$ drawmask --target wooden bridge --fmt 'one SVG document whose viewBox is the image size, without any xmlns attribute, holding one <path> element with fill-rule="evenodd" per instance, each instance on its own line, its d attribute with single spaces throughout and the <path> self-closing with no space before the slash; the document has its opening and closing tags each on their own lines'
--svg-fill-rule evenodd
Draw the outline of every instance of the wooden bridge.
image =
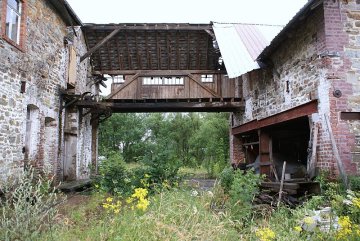
<svg viewBox="0 0 360 241">
<path fill-rule="evenodd" d="M 81 98 L 76 105 L 83 108 L 92 108 L 94 113 L 104 108 L 115 112 L 232 112 L 241 110 L 243 106 L 243 101 L 238 90 L 235 79 L 228 79 L 212 28 L 210 24 L 108 24 L 104 25 L 94 24 L 84 24 L 83 29 L 90 50 L 80 60 L 91 57 L 93 84 L 100 84 L 105 86 L 106 76 L 112 76 L 111 94 L 100 103 Z"/>
</svg>

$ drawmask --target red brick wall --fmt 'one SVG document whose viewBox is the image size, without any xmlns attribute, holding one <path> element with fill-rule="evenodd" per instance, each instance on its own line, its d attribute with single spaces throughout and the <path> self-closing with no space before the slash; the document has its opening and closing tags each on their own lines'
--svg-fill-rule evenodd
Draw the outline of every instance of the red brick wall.
<svg viewBox="0 0 360 241">
<path fill-rule="evenodd" d="M 340 112 L 355 111 L 360 111 L 355 109 L 350 105 L 349 101 L 354 94 L 354 85 L 349 80 L 347 75 L 352 68 L 351 60 L 352 56 L 345 52 L 346 47 L 349 46 L 350 35 L 353 30 L 348 20 L 348 10 L 358 7 L 355 1 L 348 1 L 349 3 L 342 1 L 338 1 L 326 0 L 324 4 L 325 31 L 326 35 L 326 48 L 329 52 L 330 58 L 326 76 L 329 81 L 331 86 L 329 90 L 330 106 L 330 113 L 329 113 L 332 131 L 334 135 L 341 160 L 347 173 L 355 173 L 358 171 L 357 166 L 353 161 L 352 151 L 355 147 L 355 135 L 348 121 L 344 121 L 340 119 Z M 340 90 L 343 95 L 339 98 L 334 97 L 333 92 L 335 90 Z M 333 165 L 336 166 L 335 157 L 329 153 L 329 158 L 331 155 Z M 327 149 L 327 144 L 323 146 Z M 328 165 L 325 161 L 323 165 Z"/>
</svg>

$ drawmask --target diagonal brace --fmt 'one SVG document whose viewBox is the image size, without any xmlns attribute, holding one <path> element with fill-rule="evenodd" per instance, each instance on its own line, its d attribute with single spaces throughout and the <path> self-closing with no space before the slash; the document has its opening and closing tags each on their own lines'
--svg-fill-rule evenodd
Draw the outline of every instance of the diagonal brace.
<svg viewBox="0 0 360 241">
<path fill-rule="evenodd" d="M 121 29 L 122 28 L 118 28 L 114 30 L 107 36 L 98 43 L 86 53 L 82 56 L 80 58 L 80 62 L 81 62 L 91 55 L 93 53 L 99 49 L 101 47 L 108 41 L 118 33 Z"/>
</svg>

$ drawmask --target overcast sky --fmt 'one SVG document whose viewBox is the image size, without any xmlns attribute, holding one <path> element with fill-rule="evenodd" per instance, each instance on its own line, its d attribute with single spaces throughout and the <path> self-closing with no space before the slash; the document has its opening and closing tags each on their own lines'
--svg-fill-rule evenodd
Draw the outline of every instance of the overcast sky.
<svg viewBox="0 0 360 241">
<path fill-rule="evenodd" d="M 253 23 L 264 24 L 285 25 L 308 0 L 210 0 L 126 0 L 67 0 L 83 23 L 209 23 L 210 21 L 230 23 Z"/>
</svg>

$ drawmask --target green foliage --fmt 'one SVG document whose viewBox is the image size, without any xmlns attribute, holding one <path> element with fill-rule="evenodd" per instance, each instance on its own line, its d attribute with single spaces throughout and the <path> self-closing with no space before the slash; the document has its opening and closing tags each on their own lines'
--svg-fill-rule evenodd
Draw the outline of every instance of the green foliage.
<svg viewBox="0 0 360 241">
<path fill-rule="evenodd" d="M 125 114 L 115 114 L 111 116 L 108 120 L 100 125 L 99 136 L 99 151 L 100 155 L 106 156 L 108 152 L 114 151 L 116 152 L 121 151 L 121 155 L 123 156 L 125 162 L 135 162 L 144 155 L 146 144 L 144 141 L 144 137 L 146 136 L 146 130 L 144 120 L 146 116 L 141 114 L 127 113 Z"/>
<path fill-rule="evenodd" d="M 354 175 L 350 175 L 352 176 L 348 176 L 349 183 L 350 185 L 350 189 L 354 191 L 360 191 L 360 176 Z"/>
<path fill-rule="evenodd" d="M 0 240 L 36 240 L 40 233 L 51 229 L 57 212 L 54 206 L 61 200 L 56 194 L 53 189 L 48 189 L 51 185 L 51 180 L 47 180 L 40 177 L 35 177 L 34 171 L 31 167 L 29 170 L 24 172 L 16 182 L 12 184 L 7 183 L 1 187 L 5 189 L 5 199 L 1 201 L 0 209 L 1 214 L 0 221 Z"/>
<path fill-rule="evenodd" d="M 255 195 L 259 193 L 259 186 L 263 178 L 261 175 L 255 174 L 253 170 L 250 170 L 245 173 L 240 170 L 235 171 L 233 181 L 229 192 L 230 198 L 230 206 L 233 217 L 243 222 L 251 217 L 252 213 L 251 211 L 252 207 L 252 202 L 255 196 Z"/>
<path fill-rule="evenodd" d="M 224 168 L 219 177 L 220 183 L 220 184 L 224 189 L 224 191 L 228 193 L 231 188 L 232 184 L 233 184 L 234 176 L 234 171 L 232 167 L 228 167 Z"/>
<path fill-rule="evenodd" d="M 130 175 L 126 169 L 125 164 L 122 158 L 119 154 L 115 152 L 111 152 L 108 156 L 109 156 L 106 160 L 102 161 L 99 166 L 99 175 L 96 179 L 97 184 L 100 190 L 113 194 L 123 195 L 127 195 L 131 193 L 132 189 L 132 181 Z"/>
<path fill-rule="evenodd" d="M 176 169 L 178 165 L 190 167 L 195 167 L 204 166 L 211 176 L 217 176 L 228 163 L 229 155 L 228 156 L 229 142 L 228 114 L 218 113 L 203 114 L 193 113 L 154 113 L 150 114 L 115 114 L 100 126 L 99 149 L 101 155 L 107 156 L 107 153 L 113 151 L 120 152 L 126 163 L 142 161 L 148 166 L 157 168 L 155 162 L 168 165 L 174 165 L 174 168 L 166 167 L 168 169 Z"/>
</svg>

